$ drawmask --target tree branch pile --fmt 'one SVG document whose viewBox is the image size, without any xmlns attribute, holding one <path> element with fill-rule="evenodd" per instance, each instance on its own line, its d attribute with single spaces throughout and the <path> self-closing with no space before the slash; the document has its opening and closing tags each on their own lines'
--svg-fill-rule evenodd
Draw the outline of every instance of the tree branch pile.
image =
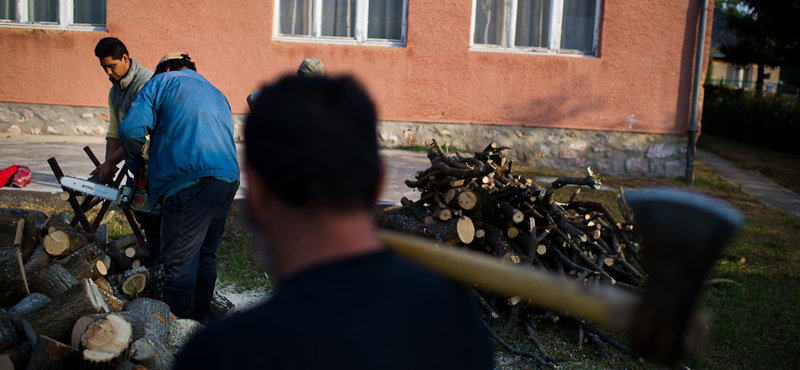
<svg viewBox="0 0 800 370">
<path fill-rule="evenodd" d="M 108 242 L 103 226 L 93 235 L 69 226 L 70 221 L 65 212 L 48 216 L 41 211 L 0 208 L 0 322 L 0 369 L 65 368 L 125 369 L 130 368 L 169 369 L 175 355 L 191 334 L 202 326 L 194 320 L 176 318 L 163 301 L 164 265 L 142 266 L 140 260 L 147 257 L 147 251 L 139 247 L 134 236 Z M 234 305 L 220 294 L 215 294 L 211 320 L 217 320 L 234 311 Z"/>
<path fill-rule="evenodd" d="M 416 201 L 403 198 L 400 206 L 386 209 L 377 215 L 379 227 L 432 239 L 441 243 L 483 251 L 509 263 L 537 269 L 546 269 L 589 285 L 614 285 L 625 289 L 638 290 L 646 274 L 646 266 L 639 256 L 637 238 L 633 232 L 631 218 L 621 189 L 618 201 L 623 220 L 617 220 L 603 203 L 581 200 L 578 195 L 581 187 L 600 189 L 600 178 L 590 170 L 584 178 L 562 177 L 542 187 L 530 179 L 512 172 L 513 159 L 504 155 L 506 148 L 493 143 L 472 156 L 446 155 L 435 140 L 428 154 L 432 166 L 417 173 L 415 180 L 406 180 L 406 185 L 420 191 L 420 199 Z M 502 317 L 507 318 L 504 324 L 498 325 L 501 329 L 492 333 L 497 342 L 513 353 L 533 359 L 551 367 L 558 362 L 575 362 L 567 358 L 551 357 L 537 340 L 534 330 L 537 321 L 543 317 L 559 319 L 550 312 L 544 312 L 516 298 L 503 299 L 473 290 L 473 294 L 487 313 L 488 325 Z M 630 356 L 638 356 L 597 328 L 579 320 L 562 320 L 577 324 L 580 344 L 592 345 L 603 358 L 611 358 L 607 352 L 609 345 Z M 502 338 L 515 331 L 527 337 L 538 351 L 534 353 L 515 349 Z M 566 203 L 557 202 L 555 196 L 562 190 L 579 187 Z"/>
</svg>

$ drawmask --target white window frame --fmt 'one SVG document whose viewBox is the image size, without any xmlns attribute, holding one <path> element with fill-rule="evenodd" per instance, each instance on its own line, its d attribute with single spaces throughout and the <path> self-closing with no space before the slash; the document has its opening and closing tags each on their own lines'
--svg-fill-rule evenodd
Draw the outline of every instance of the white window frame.
<svg viewBox="0 0 800 370">
<path fill-rule="evenodd" d="M 508 10 L 506 17 L 506 31 L 502 38 L 502 45 L 480 44 L 474 44 L 478 0 L 472 0 L 472 11 L 470 33 L 470 50 L 483 51 L 518 52 L 546 54 L 581 57 L 599 57 L 600 16 L 602 0 L 595 0 L 595 13 L 592 52 L 586 53 L 576 50 L 564 49 L 560 48 L 564 5 L 564 0 L 551 0 L 551 14 L 549 32 L 549 48 L 515 46 L 516 36 L 516 25 L 518 0 L 504 0 Z"/>
<path fill-rule="evenodd" d="M 401 29 L 401 40 L 369 38 L 367 34 L 368 28 L 369 0 L 356 0 L 355 28 L 354 37 L 330 36 L 321 36 L 322 12 L 322 0 L 313 0 L 312 30 L 311 35 L 289 35 L 280 33 L 280 0 L 274 0 L 273 39 L 277 41 L 294 42 L 319 43 L 352 45 L 354 44 L 374 46 L 379 46 L 402 47 L 406 46 L 407 32 L 407 28 L 408 0 L 403 0 L 402 20 Z"/>
<path fill-rule="evenodd" d="M 30 0 L 12 0 L 17 2 L 17 18 L 21 20 L 19 22 L 6 20 L 0 20 L 0 27 L 39 29 L 56 29 L 82 31 L 106 31 L 107 18 L 105 24 L 74 24 L 74 0 L 59 0 L 59 18 L 58 22 L 29 22 L 28 5 Z"/>
</svg>

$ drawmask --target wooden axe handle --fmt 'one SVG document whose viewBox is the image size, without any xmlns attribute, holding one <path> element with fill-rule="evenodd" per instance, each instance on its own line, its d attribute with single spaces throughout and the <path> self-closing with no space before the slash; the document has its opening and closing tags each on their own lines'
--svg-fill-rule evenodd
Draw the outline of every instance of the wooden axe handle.
<svg viewBox="0 0 800 370">
<path fill-rule="evenodd" d="M 529 269 L 503 263 L 498 259 L 475 251 L 440 246 L 426 239 L 381 230 L 378 235 L 382 243 L 407 259 L 459 283 L 508 297 L 517 296 L 528 300 L 538 307 L 577 316 L 597 324 L 609 326 L 623 330 L 627 330 L 635 307 L 640 298 L 621 289 L 603 286 L 591 290 L 581 283 L 554 275 L 544 271 Z"/>
</svg>

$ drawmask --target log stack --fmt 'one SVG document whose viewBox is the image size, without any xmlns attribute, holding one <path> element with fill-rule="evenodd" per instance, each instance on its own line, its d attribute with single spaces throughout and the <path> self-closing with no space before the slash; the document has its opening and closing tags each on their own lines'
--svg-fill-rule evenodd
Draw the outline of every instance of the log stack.
<svg viewBox="0 0 800 370">
<path fill-rule="evenodd" d="M 432 166 L 416 174 L 415 179 L 405 181 L 406 185 L 419 191 L 421 199 L 414 201 L 403 197 L 400 206 L 385 209 L 377 215 L 378 227 L 433 239 L 439 243 L 486 252 L 507 263 L 533 269 L 545 269 L 590 285 L 608 284 L 632 290 L 640 290 L 640 283 L 646 276 L 646 264 L 639 258 L 637 237 L 633 232 L 632 221 L 621 188 L 618 203 L 622 220 L 618 220 L 602 203 L 580 200 L 580 187 L 600 189 L 601 179 L 589 169 L 587 176 L 559 178 L 545 185 L 512 172 L 513 159 L 503 154 L 508 148 L 492 143 L 482 151 L 470 156 L 446 154 L 434 139 L 428 154 Z M 549 322 L 558 317 L 549 312 L 543 312 L 516 298 L 502 299 L 473 289 L 474 296 L 487 313 L 489 327 L 499 327 L 493 333 L 496 340 L 514 353 L 533 358 L 548 366 L 571 359 L 551 357 L 536 340 L 535 329 L 538 317 Z M 604 358 L 609 356 L 605 351 L 608 346 L 617 347 L 623 354 L 636 355 L 598 329 L 578 320 L 561 320 L 573 324 L 578 330 L 581 344 L 593 345 Z M 512 348 L 503 338 L 515 331 L 532 340 L 539 352 L 533 353 Z M 571 197 L 567 194 L 557 195 L 567 187 L 577 189 Z M 506 323 L 495 323 L 502 316 Z"/>
<path fill-rule="evenodd" d="M 105 235 L 85 233 L 69 225 L 70 219 L 64 212 L 48 216 L 38 211 L 0 208 L 0 266 L 0 369 L 50 368 L 55 369 L 87 368 L 102 369 L 129 368 L 169 369 L 176 354 L 190 334 L 203 326 L 190 319 L 177 320 L 163 301 L 164 265 L 141 266 L 139 259 L 147 257 L 146 252 L 135 246 L 136 240 L 134 236 L 106 242 Z M 218 319 L 234 311 L 234 305 L 217 293 Z"/>
</svg>

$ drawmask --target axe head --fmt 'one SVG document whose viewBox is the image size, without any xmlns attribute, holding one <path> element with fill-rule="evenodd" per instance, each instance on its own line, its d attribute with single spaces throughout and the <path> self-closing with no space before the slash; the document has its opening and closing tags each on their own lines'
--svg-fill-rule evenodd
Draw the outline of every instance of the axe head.
<svg viewBox="0 0 800 370">
<path fill-rule="evenodd" d="M 667 364 L 677 364 L 685 355 L 699 355 L 704 338 L 705 329 L 696 308 L 701 289 L 708 271 L 718 257 L 724 245 L 743 222 L 741 214 L 729 205 L 700 194 L 674 189 L 633 191 L 626 198 L 634 213 L 635 229 L 641 238 L 641 249 L 649 274 L 645 295 L 636 309 L 629 332 L 632 336 L 634 350 L 652 360 Z"/>
</svg>

